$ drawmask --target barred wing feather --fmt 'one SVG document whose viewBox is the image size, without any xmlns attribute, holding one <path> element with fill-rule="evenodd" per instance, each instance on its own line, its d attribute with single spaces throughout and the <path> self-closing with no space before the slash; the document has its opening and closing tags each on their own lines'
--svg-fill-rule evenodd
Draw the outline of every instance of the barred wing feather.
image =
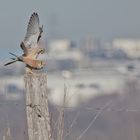
<svg viewBox="0 0 140 140">
<path fill-rule="evenodd" d="M 37 41 L 40 33 L 39 24 L 39 17 L 37 13 L 33 13 L 30 18 L 27 28 L 27 31 L 24 41 L 25 46 L 29 48 L 34 47 L 38 46 L 37 45 Z"/>
</svg>

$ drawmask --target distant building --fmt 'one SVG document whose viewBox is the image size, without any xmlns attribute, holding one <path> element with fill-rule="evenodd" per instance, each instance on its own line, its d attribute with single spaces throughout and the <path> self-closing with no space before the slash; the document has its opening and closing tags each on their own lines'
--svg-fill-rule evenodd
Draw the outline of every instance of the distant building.
<svg viewBox="0 0 140 140">
<path fill-rule="evenodd" d="M 84 39 L 83 42 L 82 47 L 82 51 L 85 55 L 85 56 L 88 60 L 97 59 L 95 58 L 104 59 L 113 58 L 114 49 L 113 48 L 111 43 L 100 39 L 89 37 L 88 37 Z"/>
<path fill-rule="evenodd" d="M 87 37 L 83 40 L 82 41 L 82 48 L 81 48 L 83 53 L 84 53 L 86 57 L 88 57 L 89 60 L 90 56 L 91 54 L 92 56 L 92 52 L 93 53 L 100 50 L 100 40 L 98 40 L 89 36 Z"/>
<path fill-rule="evenodd" d="M 63 53 L 68 51 L 70 47 L 70 41 L 68 40 L 53 40 L 49 42 L 49 52 L 52 54 L 56 54 Z"/>
<path fill-rule="evenodd" d="M 71 47 L 71 43 L 72 44 L 70 40 L 63 39 L 61 40 L 54 40 L 50 41 L 48 45 L 49 49 L 49 57 L 50 59 L 63 60 L 70 59 L 76 61 L 77 61 L 81 60 L 82 56 L 82 54 L 79 49 L 78 49 L 75 47 Z"/>
<path fill-rule="evenodd" d="M 79 61 L 81 61 L 83 57 L 83 55 L 79 48 L 77 47 L 76 46 L 72 41 L 65 39 L 59 39 L 57 40 L 52 40 L 47 44 L 48 48 L 48 66 L 49 66 L 47 70 L 50 71 L 60 70 L 64 70 L 73 69 L 78 65 Z"/>
<path fill-rule="evenodd" d="M 112 43 L 113 47 L 118 50 L 121 50 L 125 52 L 129 58 L 140 58 L 140 39 L 115 39 Z"/>
</svg>

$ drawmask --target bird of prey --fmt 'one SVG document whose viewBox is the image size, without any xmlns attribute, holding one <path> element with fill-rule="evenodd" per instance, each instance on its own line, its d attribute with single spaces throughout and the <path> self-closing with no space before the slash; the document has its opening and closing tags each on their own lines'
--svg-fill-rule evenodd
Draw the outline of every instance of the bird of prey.
<svg viewBox="0 0 140 140">
<path fill-rule="evenodd" d="M 41 69 L 45 66 L 46 62 L 46 52 L 44 48 L 40 46 L 39 45 L 39 41 L 41 37 L 43 30 L 43 25 L 41 28 L 39 24 L 39 17 L 37 13 L 33 13 L 31 16 L 27 27 L 27 31 L 24 39 L 21 43 L 20 46 L 23 51 L 23 55 L 19 56 L 16 55 L 12 53 L 9 53 L 15 57 L 16 58 L 10 58 L 13 60 L 5 64 L 6 67 L 8 65 L 14 63 L 18 61 L 24 62 L 26 65 L 26 72 L 29 73 L 33 73 L 32 69 L 33 70 L 37 69 L 35 70 Z M 40 58 L 42 59 L 39 59 L 41 54 L 42 55 L 44 56 Z"/>
</svg>

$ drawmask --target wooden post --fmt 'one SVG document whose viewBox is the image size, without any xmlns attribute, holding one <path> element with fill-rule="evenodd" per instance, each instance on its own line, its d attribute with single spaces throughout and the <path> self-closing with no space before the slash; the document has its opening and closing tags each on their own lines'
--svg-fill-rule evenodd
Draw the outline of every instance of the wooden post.
<svg viewBox="0 0 140 140">
<path fill-rule="evenodd" d="M 26 110 L 27 118 L 28 132 L 29 140 L 53 140 L 52 136 L 50 118 L 48 103 L 47 88 L 47 74 L 26 74 L 24 77 L 25 86 L 26 92 Z"/>
</svg>

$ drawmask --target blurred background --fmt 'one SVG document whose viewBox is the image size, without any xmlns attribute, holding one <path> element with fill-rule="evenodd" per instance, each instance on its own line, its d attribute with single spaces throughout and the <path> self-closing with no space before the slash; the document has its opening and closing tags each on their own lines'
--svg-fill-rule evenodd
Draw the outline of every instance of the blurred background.
<svg viewBox="0 0 140 140">
<path fill-rule="evenodd" d="M 98 0 L 73 0 L 69 1 L 63 0 L 42 0 L 38 1 L 16 0 L 15 1 L 1 0 L 0 9 L 0 19 L 1 23 L 0 30 L 0 84 L 0 140 L 6 134 L 10 135 L 12 140 L 23 140 L 27 139 L 27 130 L 25 108 L 25 94 L 23 77 L 25 64 L 17 63 L 4 67 L 3 65 L 9 60 L 9 56 L 8 52 L 12 52 L 21 55 L 20 43 L 24 38 L 26 32 L 27 24 L 31 14 L 34 12 L 38 12 L 40 19 L 40 23 L 43 27 L 44 31 L 40 42 L 45 46 L 48 54 L 47 65 L 46 69 L 48 76 L 48 91 L 52 114 L 56 113 L 55 107 L 61 106 L 63 101 L 64 89 L 64 85 L 66 86 L 68 99 L 65 122 L 65 129 L 66 131 L 78 113 L 75 126 L 74 124 L 71 134 L 66 139 L 71 140 L 77 138 L 90 123 L 102 107 L 107 103 L 111 101 L 111 104 L 103 112 L 81 139 L 84 140 L 108 140 L 136 140 L 140 139 L 140 133 L 139 135 L 140 125 L 140 61 L 140 7 L 140 1 L 136 0 L 119 0 L 115 1 L 109 0 L 104 1 Z"/>
</svg>

